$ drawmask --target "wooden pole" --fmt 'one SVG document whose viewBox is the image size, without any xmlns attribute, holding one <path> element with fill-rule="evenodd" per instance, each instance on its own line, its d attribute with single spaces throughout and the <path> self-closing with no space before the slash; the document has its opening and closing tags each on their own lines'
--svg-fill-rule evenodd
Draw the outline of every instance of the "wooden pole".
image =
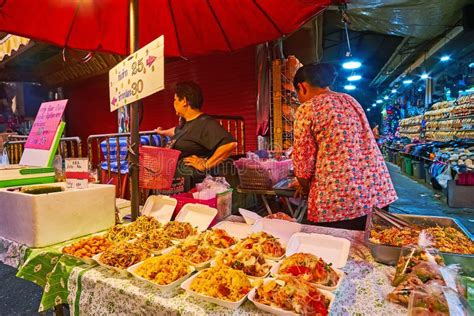
<svg viewBox="0 0 474 316">
<path fill-rule="evenodd" d="M 137 101 L 130 104 L 130 121 L 131 147 L 132 153 L 129 153 L 130 193 L 131 191 L 131 209 L 132 221 L 135 221 L 138 216 L 139 212 L 140 193 L 139 188 L 139 170 L 138 163 L 140 139 L 139 134 L 139 118 L 138 111 L 141 101 Z M 139 47 L 138 13 L 138 0 L 129 0 L 130 8 L 130 37 L 129 35 L 130 55 L 140 48 Z"/>
</svg>

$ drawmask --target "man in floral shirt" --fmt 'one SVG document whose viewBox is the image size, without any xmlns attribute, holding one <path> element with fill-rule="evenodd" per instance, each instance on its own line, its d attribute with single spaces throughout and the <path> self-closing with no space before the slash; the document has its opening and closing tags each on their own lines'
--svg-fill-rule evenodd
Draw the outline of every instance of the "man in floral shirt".
<svg viewBox="0 0 474 316">
<path fill-rule="evenodd" d="M 294 125 L 294 149 L 292 157 L 295 171 L 301 190 L 308 192 L 308 220 L 315 222 L 319 225 L 351 229 L 364 230 L 367 216 L 374 206 L 384 207 L 395 201 L 397 197 L 386 166 L 362 107 L 354 98 L 346 94 L 333 92 L 328 87 L 334 83 L 337 74 L 335 69 L 331 64 L 311 64 L 301 67 L 295 75 L 294 84 L 302 105 L 297 110 Z"/>
</svg>

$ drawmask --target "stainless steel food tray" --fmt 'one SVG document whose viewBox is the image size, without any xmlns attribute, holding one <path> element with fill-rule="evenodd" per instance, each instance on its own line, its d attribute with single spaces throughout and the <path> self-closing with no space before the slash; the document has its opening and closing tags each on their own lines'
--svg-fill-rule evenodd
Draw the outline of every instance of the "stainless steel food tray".
<svg viewBox="0 0 474 316">
<path fill-rule="evenodd" d="M 364 238 L 367 245 L 370 249 L 372 255 L 376 261 L 390 265 L 395 265 L 397 262 L 400 255 L 401 247 L 382 245 L 373 243 L 369 240 L 371 231 L 374 225 L 389 226 L 385 221 L 376 215 L 372 214 L 369 215 Z M 396 214 L 401 218 L 411 223 L 424 227 L 432 227 L 437 225 L 443 227 L 453 227 L 460 231 L 469 239 L 473 240 L 472 235 L 465 229 L 463 225 L 459 224 L 455 219 L 447 217 L 424 216 Z M 447 265 L 452 264 L 459 264 L 462 268 L 464 275 L 474 276 L 474 255 L 467 255 L 441 252 L 442 255 Z"/>
</svg>

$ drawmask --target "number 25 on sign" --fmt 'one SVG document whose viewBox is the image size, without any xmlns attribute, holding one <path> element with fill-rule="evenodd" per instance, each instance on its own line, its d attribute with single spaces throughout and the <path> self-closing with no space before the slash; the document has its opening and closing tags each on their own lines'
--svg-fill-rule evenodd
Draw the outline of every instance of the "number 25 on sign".
<svg viewBox="0 0 474 316">
<path fill-rule="evenodd" d="M 145 97 L 164 89 L 164 37 L 162 35 L 122 61 L 109 71 L 109 83 L 110 105 L 110 110 L 113 111 L 125 105 L 139 100 Z"/>
</svg>

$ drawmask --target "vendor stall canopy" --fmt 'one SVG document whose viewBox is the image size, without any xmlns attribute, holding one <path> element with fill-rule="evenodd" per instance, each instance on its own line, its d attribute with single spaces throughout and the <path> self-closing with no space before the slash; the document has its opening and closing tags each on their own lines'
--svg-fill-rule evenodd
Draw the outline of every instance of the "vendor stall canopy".
<svg viewBox="0 0 474 316">
<path fill-rule="evenodd" d="M 165 34 L 165 55 L 169 57 L 178 56 L 188 56 L 230 51 L 278 38 L 295 30 L 332 3 L 332 0 L 206 0 L 139 0 L 139 38 L 141 47 L 161 35 Z M 2 0 L 0 4 L 0 31 L 22 36 L 64 47 L 125 55 L 129 54 L 129 0 Z"/>
</svg>

